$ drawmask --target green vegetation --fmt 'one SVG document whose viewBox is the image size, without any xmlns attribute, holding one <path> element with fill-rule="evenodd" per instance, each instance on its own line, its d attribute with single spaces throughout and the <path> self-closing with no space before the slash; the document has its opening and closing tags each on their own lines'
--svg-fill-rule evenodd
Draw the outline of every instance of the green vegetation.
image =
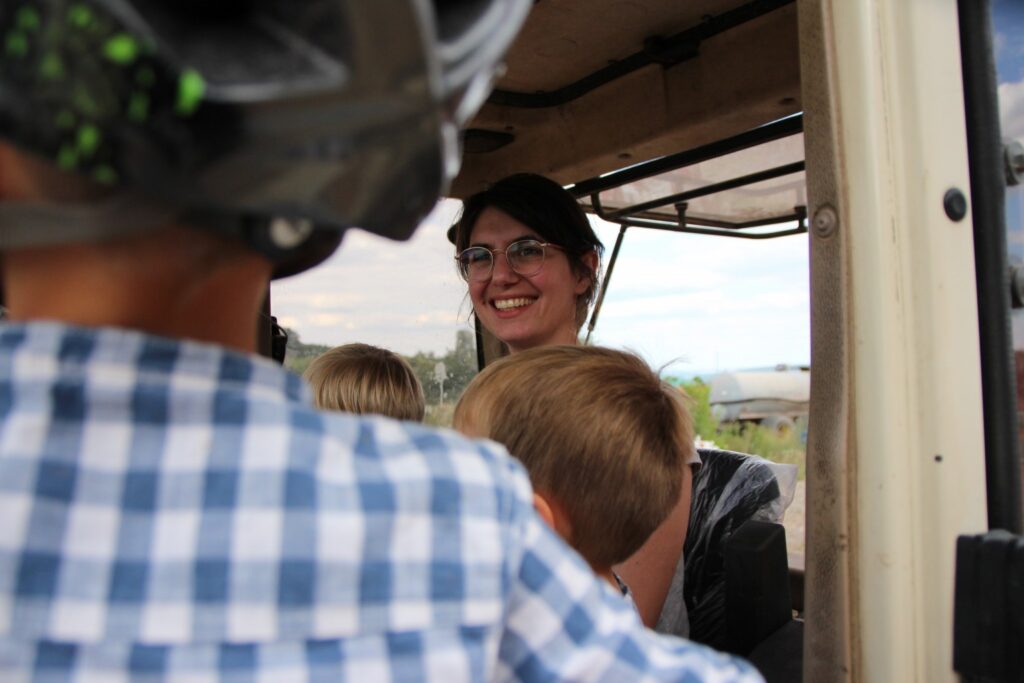
<svg viewBox="0 0 1024 683">
<path fill-rule="evenodd" d="M 284 364 L 286 368 L 300 375 L 304 372 L 314 358 L 329 350 L 329 346 L 317 344 L 306 344 L 301 342 L 298 331 L 286 328 L 288 339 Z"/>
<path fill-rule="evenodd" d="M 457 402 L 447 402 L 439 404 L 427 404 L 424 420 L 424 423 L 431 426 L 450 428 L 452 425 L 455 406 Z"/>
<path fill-rule="evenodd" d="M 775 462 L 795 464 L 799 467 L 799 479 L 804 479 L 805 471 L 806 448 L 802 438 L 807 424 L 802 420 L 798 420 L 795 428 L 781 432 L 752 423 L 720 423 L 712 413 L 709 402 L 709 386 L 699 378 L 686 382 L 675 382 L 690 396 L 695 432 L 701 439 L 713 442 L 718 448 L 745 453 L 755 454 Z"/>
<path fill-rule="evenodd" d="M 804 479 L 805 449 L 802 437 L 807 425 L 801 420 L 797 421 L 796 428 L 781 432 L 755 424 L 720 423 L 713 415 L 709 402 L 709 386 L 699 378 L 684 382 L 668 378 L 672 382 L 684 389 L 690 398 L 695 432 L 701 439 L 714 443 L 717 448 L 759 455 L 775 462 L 797 464 L 799 468 L 799 478 Z M 450 427 L 456 402 L 477 371 L 475 342 L 471 331 L 461 330 L 457 332 L 455 347 L 440 355 L 430 352 L 422 352 L 406 357 L 423 386 L 427 404 L 425 422 L 432 426 Z M 303 343 L 295 330 L 287 330 L 289 336 L 285 365 L 291 371 L 302 374 L 313 359 L 331 348 L 324 345 Z M 443 374 L 438 370 L 443 363 Z M 443 375 L 443 382 L 437 379 Z"/>
<path fill-rule="evenodd" d="M 455 348 L 442 355 L 420 352 L 412 356 L 405 356 L 422 384 L 428 407 L 428 417 L 446 404 L 454 404 L 477 372 L 477 363 L 475 341 L 471 332 L 467 330 L 459 330 L 456 335 Z M 439 364 L 443 364 L 443 382 L 438 380 Z"/>
</svg>

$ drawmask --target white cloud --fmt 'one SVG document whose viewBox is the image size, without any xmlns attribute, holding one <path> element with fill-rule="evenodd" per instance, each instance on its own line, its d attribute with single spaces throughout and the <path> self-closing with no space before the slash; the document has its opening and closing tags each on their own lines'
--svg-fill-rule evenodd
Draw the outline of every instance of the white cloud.
<svg viewBox="0 0 1024 683">
<path fill-rule="evenodd" d="M 275 296 L 273 302 L 275 306 L 294 307 L 303 307 L 316 309 L 329 308 L 345 308 L 358 306 L 365 303 L 367 297 L 361 293 L 353 292 L 345 292 L 285 290 Z"/>
<path fill-rule="evenodd" d="M 394 242 L 355 229 L 346 234 L 341 247 L 328 261 L 313 270 L 272 284 L 272 308 L 285 325 L 298 331 L 303 341 L 331 345 L 359 341 L 380 345 L 405 353 L 414 353 L 419 350 L 441 352 L 454 345 L 456 331 L 466 318 L 462 305 L 466 288 L 455 272 L 452 249 L 444 234 L 458 207 L 456 202 L 442 202 L 408 242 Z"/>
<path fill-rule="evenodd" d="M 717 369 L 772 366 L 778 363 L 807 363 L 809 359 L 809 304 L 807 239 L 806 235 L 755 241 L 730 238 L 687 235 L 631 229 L 627 234 L 595 334 L 596 342 L 635 349 L 656 366 L 669 364 L 668 373 L 686 374 L 712 372 Z M 601 226 L 598 231 L 603 240 L 609 233 L 614 240 L 615 226 Z"/>
<path fill-rule="evenodd" d="M 1000 111 L 1000 121 L 1001 131 L 1004 138 L 1014 138 L 1024 140 L 1024 80 L 1012 83 L 1002 83 L 998 88 Z"/>
</svg>

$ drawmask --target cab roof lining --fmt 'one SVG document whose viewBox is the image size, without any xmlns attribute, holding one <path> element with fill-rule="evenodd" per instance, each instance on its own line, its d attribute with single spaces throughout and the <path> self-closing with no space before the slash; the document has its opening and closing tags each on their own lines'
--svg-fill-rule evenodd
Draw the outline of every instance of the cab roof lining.
<svg viewBox="0 0 1024 683">
<path fill-rule="evenodd" d="M 801 111 L 795 2 L 785 0 L 538 0 L 523 30 L 507 57 L 507 69 L 491 98 L 468 127 L 463 169 L 449 194 L 462 198 L 509 174 L 526 171 L 544 174 L 567 186 L 642 162 L 721 140 Z"/>
</svg>

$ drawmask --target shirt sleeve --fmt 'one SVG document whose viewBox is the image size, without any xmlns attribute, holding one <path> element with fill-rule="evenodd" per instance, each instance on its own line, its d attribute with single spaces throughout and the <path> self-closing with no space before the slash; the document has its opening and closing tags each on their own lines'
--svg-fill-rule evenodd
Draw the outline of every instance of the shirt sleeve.
<svg viewBox="0 0 1024 683">
<path fill-rule="evenodd" d="M 520 535 L 521 552 L 513 552 L 506 620 L 499 647 L 497 681 L 548 681 L 563 680 L 661 682 L 758 682 L 763 680 L 753 667 L 744 661 L 691 642 L 647 630 L 625 600 L 595 576 L 583 560 L 547 527 L 520 496 L 516 496 L 519 509 L 513 513 Z"/>
</svg>

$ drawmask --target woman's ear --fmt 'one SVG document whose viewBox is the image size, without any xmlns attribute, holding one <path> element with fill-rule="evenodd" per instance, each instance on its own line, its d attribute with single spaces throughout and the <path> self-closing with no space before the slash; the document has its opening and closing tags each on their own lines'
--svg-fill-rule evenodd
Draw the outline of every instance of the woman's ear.
<svg viewBox="0 0 1024 683">
<path fill-rule="evenodd" d="M 577 296 L 582 294 L 596 282 L 598 263 L 598 256 L 596 251 L 592 249 L 581 256 L 581 260 L 585 268 L 581 272 L 577 274 L 577 283 L 574 291 Z"/>
</svg>

